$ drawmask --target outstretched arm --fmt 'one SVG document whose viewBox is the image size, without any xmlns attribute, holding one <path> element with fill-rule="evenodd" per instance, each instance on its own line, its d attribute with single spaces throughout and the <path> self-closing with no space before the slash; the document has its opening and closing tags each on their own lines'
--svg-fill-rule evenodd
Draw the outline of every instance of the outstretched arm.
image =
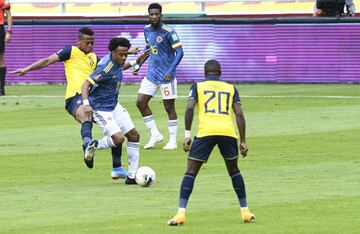
<svg viewBox="0 0 360 234">
<path fill-rule="evenodd" d="M 10 71 L 10 74 L 19 74 L 17 75 L 22 76 L 24 75 L 30 71 L 37 70 L 43 68 L 60 61 L 60 60 L 57 54 L 55 53 L 46 58 L 41 59 L 26 67 L 22 68 L 12 71 Z"/>
<path fill-rule="evenodd" d="M 123 69 L 123 70 L 127 70 L 128 68 L 133 67 L 136 65 L 140 65 L 144 63 L 149 56 L 150 54 L 150 49 L 148 49 L 144 51 L 141 55 L 137 57 L 136 61 L 128 62 L 125 63 Z"/>
<path fill-rule="evenodd" d="M 232 106 L 233 109 L 236 117 L 236 121 L 240 137 L 240 146 L 239 146 L 241 154 L 245 157 L 247 155 L 248 149 L 247 145 L 246 144 L 246 135 L 245 137 L 246 127 L 245 118 L 242 110 L 240 102 L 234 102 Z"/>
<path fill-rule="evenodd" d="M 129 49 L 128 53 L 131 54 L 135 54 L 135 55 L 140 51 L 139 48 L 140 47 L 133 47 Z"/>
</svg>

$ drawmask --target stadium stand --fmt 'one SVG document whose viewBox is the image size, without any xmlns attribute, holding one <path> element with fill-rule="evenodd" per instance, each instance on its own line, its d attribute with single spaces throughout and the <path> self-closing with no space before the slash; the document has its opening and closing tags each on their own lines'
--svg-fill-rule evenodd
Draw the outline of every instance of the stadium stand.
<svg viewBox="0 0 360 234">
<path fill-rule="evenodd" d="M 184 0 L 166 1 L 160 0 L 159 2 L 164 6 L 167 14 L 195 14 L 218 15 L 248 15 L 252 14 L 256 15 L 267 14 L 312 14 L 314 4 L 314 0 L 241 0 L 215 1 L 211 0 L 203 1 L 190 1 Z M 12 0 L 12 9 L 14 16 L 106 16 L 140 16 L 146 14 L 146 8 L 149 2 L 147 1 L 131 1 L 127 0 L 123 1 L 107 0 L 103 1 L 99 0 L 54 0 L 50 2 L 42 0 Z M 360 5 L 360 0 L 355 0 L 355 5 Z"/>
<path fill-rule="evenodd" d="M 360 74 L 356 68 L 360 66 L 360 18 L 356 17 L 311 17 L 314 6 L 314 0 L 272 0 L 206 1 L 200 2 L 175 0 L 171 3 L 160 1 L 166 10 L 164 21 L 174 27 L 179 34 L 185 49 L 185 56 L 177 70 L 179 82 L 191 82 L 203 78 L 203 65 L 206 60 L 216 58 L 223 63 L 223 79 L 227 81 L 248 82 L 301 82 L 360 83 Z M 143 26 L 148 23 L 147 10 L 148 2 L 134 0 L 130 1 L 98 0 L 89 1 L 71 0 L 53 0 L 52 2 L 40 0 L 12 0 L 12 10 L 15 21 L 13 42 L 7 46 L 6 60 L 9 70 L 25 66 L 44 56 L 55 52 L 67 45 L 75 43 L 77 30 L 81 26 L 90 26 L 95 31 L 96 39 L 94 51 L 101 57 L 108 53 L 107 46 L 109 38 L 120 35 L 129 38 L 134 46 L 144 47 Z M 63 67 L 60 63 L 49 68 L 33 72 L 25 76 L 7 79 L 9 83 L 61 83 L 65 81 Z M 139 82 L 146 73 L 146 63 L 138 76 L 134 78 L 130 73 L 125 73 L 124 82 Z M 360 5 L 360 0 L 355 0 L 355 4 Z M 27 45 L 26 50 L 19 45 Z"/>
</svg>

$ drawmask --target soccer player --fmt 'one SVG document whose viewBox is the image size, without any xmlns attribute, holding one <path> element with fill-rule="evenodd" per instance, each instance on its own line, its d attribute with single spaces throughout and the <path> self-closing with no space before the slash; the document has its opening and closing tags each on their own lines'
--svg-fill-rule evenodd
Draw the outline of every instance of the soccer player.
<svg viewBox="0 0 360 234">
<path fill-rule="evenodd" d="M 150 140 L 148 142 L 143 148 L 148 149 L 153 148 L 155 145 L 163 140 L 163 136 L 159 131 L 157 127 L 151 110 L 148 104 L 151 99 L 155 94 L 158 88 L 160 88 L 164 107 L 168 115 L 169 142 L 162 148 L 169 150 L 176 149 L 177 147 L 176 137 L 177 133 L 177 116 L 175 108 L 175 100 L 177 97 L 177 83 L 175 71 L 183 56 L 183 52 L 182 45 L 175 31 L 170 27 L 161 22 L 162 6 L 157 3 L 153 3 L 148 6 L 148 10 L 150 25 L 147 25 L 144 29 L 144 34 L 147 47 L 151 49 L 151 53 L 149 59 L 149 69 L 142 81 L 138 93 L 137 106 L 144 120 L 146 127 L 150 130 L 151 134 Z"/>
<path fill-rule="evenodd" d="M 135 174 L 138 167 L 139 155 L 139 144 L 140 136 L 133 123 L 128 112 L 118 102 L 118 97 L 124 70 L 143 62 L 148 56 L 149 51 L 145 51 L 142 55 L 137 58 L 137 61 L 125 62 L 129 53 L 130 43 L 126 38 L 116 37 L 110 40 L 108 47 L 110 53 L 101 59 L 96 69 L 85 81 L 82 87 L 82 92 L 83 103 L 87 119 L 94 119 L 105 135 L 100 141 L 92 140 L 87 149 L 93 153 L 84 159 L 93 161 L 94 151 L 97 149 L 112 148 L 116 148 L 121 146 L 124 140 L 124 134 L 128 141 L 127 146 L 128 159 L 129 161 L 128 175 L 125 181 L 126 184 L 136 184 L 135 178 Z"/>
<path fill-rule="evenodd" d="M 5 87 L 6 67 L 4 57 L 5 48 L 5 44 L 11 42 L 12 26 L 12 15 L 10 9 L 10 2 L 7 0 L 0 0 L 0 96 L 5 95 Z M 8 26 L 5 34 L 4 26 L 5 20 L 5 16 L 6 14 L 7 24 Z"/>
<path fill-rule="evenodd" d="M 243 178 L 238 167 L 238 147 L 236 129 L 233 122 L 233 113 L 235 113 L 237 126 L 240 137 L 240 153 L 245 157 L 248 151 L 245 135 L 245 120 L 241 106 L 238 92 L 234 85 L 224 82 L 220 80 L 221 70 L 220 63 L 215 60 L 208 60 L 205 65 L 205 81 L 194 83 L 191 88 L 185 114 L 185 137 L 183 147 L 186 153 L 189 151 L 187 169 L 181 184 L 178 212 L 172 219 L 168 221 L 168 225 L 181 225 L 185 223 L 185 211 L 187 203 L 194 186 L 195 179 L 203 163 L 206 163 L 215 145 L 217 145 L 224 159 L 227 169 L 240 204 L 242 218 L 244 222 L 249 222 L 255 218 L 254 214 L 250 213 L 247 205 L 245 187 Z M 194 113 L 194 109 L 197 104 L 199 117 L 198 132 L 191 146 L 191 129 Z"/>
<path fill-rule="evenodd" d="M 73 116 L 78 122 L 82 124 L 81 131 L 81 135 L 83 143 L 83 149 L 86 149 L 92 138 L 92 124 L 91 120 L 86 119 L 83 104 L 82 106 L 81 90 L 81 86 L 87 78 L 95 69 L 98 61 L 96 54 L 92 52 L 94 43 L 94 33 L 89 27 L 84 27 L 79 30 L 77 38 L 77 45 L 75 46 L 67 45 L 56 53 L 52 54 L 48 57 L 43 58 L 26 67 L 9 72 L 12 74 L 17 74 L 21 76 L 31 71 L 41 69 L 58 62 L 64 62 L 65 73 L 67 85 L 65 95 L 65 108 L 69 114 Z M 115 179 L 118 178 L 124 178 L 128 175 L 121 165 L 121 161 L 119 151 L 121 152 L 121 148 L 116 149 L 112 149 L 113 165 L 111 176 Z M 88 160 L 84 160 L 88 168 L 93 168 L 93 162 Z M 91 152 L 86 151 L 84 155 L 88 157 Z M 137 48 L 133 52 L 137 52 Z"/>
</svg>

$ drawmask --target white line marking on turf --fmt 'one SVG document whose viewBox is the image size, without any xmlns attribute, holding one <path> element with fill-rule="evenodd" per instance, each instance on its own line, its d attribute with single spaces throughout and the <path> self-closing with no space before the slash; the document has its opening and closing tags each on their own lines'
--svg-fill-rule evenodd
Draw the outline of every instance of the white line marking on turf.
<svg viewBox="0 0 360 234">
<path fill-rule="evenodd" d="M 327 95 L 289 95 L 266 95 L 262 96 L 246 95 L 240 95 L 240 97 L 251 98 L 317 98 L 336 99 L 360 99 L 360 96 L 345 96 Z"/>
<path fill-rule="evenodd" d="M 360 96 L 347 96 L 327 95 L 277 95 L 240 95 L 241 98 L 315 98 L 336 99 L 360 99 Z M 64 98 L 64 96 L 60 95 L 8 95 L 6 96 L 1 96 L 0 99 L 5 98 Z M 121 98 L 135 98 L 138 96 L 136 95 L 121 95 L 121 93 L 119 98 L 121 102 Z M 184 96 L 180 95 L 177 97 L 182 98 L 187 98 L 187 96 Z M 153 98 L 160 98 L 160 96 L 156 96 Z"/>
<path fill-rule="evenodd" d="M 63 95 L 59 96 L 61 95 L 8 95 L 4 96 L 1 96 L 1 98 L 64 98 L 64 96 Z"/>
</svg>

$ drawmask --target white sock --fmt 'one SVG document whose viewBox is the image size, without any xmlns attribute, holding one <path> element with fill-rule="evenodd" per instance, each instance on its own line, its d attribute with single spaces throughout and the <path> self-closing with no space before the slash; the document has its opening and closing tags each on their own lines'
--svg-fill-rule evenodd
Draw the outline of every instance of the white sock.
<svg viewBox="0 0 360 234">
<path fill-rule="evenodd" d="M 168 127 L 170 138 L 169 137 L 169 142 L 176 144 L 177 142 L 176 138 L 177 134 L 177 119 L 173 120 L 169 120 L 168 123 Z"/>
<path fill-rule="evenodd" d="M 97 149 L 101 149 L 112 148 L 116 147 L 111 137 L 107 136 L 104 136 L 103 138 L 99 140 L 98 144 Z"/>
<path fill-rule="evenodd" d="M 160 133 L 156 125 L 155 121 L 153 117 L 153 115 L 148 116 L 144 117 L 143 118 L 143 119 L 147 128 L 150 129 L 151 133 L 152 136 L 156 136 L 161 134 Z"/>
<path fill-rule="evenodd" d="M 134 177 L 135 179 L 135 175 L 138 168 L 139 160 L 139 142 L 128 142 L 127 145 L 128 163 L 129 164 L 128 169 L 128 177 L 133 179 Z"/>
</svg>

